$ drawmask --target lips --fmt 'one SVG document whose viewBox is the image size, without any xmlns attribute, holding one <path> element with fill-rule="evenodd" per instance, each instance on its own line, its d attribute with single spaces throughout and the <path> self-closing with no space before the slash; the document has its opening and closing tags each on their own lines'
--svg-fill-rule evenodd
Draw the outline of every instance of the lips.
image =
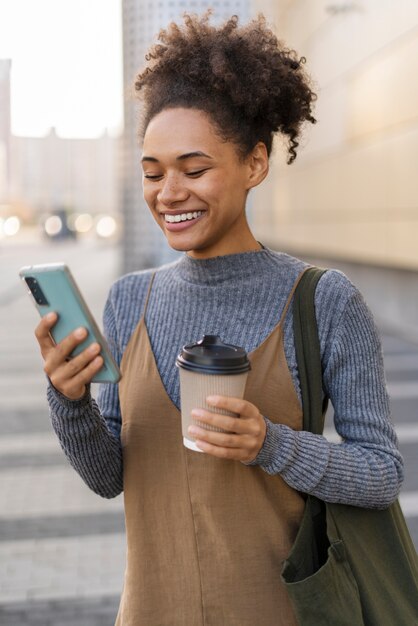
<svg viewBox="0 0 418 626">
<path fill-rule="evenodd" d="M 164 218 L 165 226 L 168 231 L 173 232 L 182 231 L 192 227 L 200 220 L 204 217 L 206 211 L 197 211 L 191 212 L 179 211 L 177 212 L 165 213 Z M 171 221 L 174 217 L 177 221 Z M 167 220 L 168 215 L 170 221 Z M 184 215 L 186 217 L 184 220 Z M 180 218 L 183 217 L 183 220 Z"/>
</svg>

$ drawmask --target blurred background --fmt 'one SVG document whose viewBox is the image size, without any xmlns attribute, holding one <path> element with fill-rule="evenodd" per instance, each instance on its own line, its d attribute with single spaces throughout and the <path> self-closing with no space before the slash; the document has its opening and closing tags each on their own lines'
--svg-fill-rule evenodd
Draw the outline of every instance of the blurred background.
<svg viewBox="0 0 418 626">
<path fill-rule="evenodd" d="M 169 248 L 142 201 L 136 107 L 131 86 L 148 47 L 161 27 L 187 10 L 199 13 L 212 6 L 216 22 L 238 13 L 243 22 L 262 11 L 278 36 L 307 59 L 306 69 L 312 77 L 318 97 L 315 114 L 319 123 L 304 130 L 296 163 L 286 166 L 286 147 L 277 140 L 269 178 L 250 198 L 249 215 L 256 237 L 266 245 L 323 265 L 341 268 L 362 290 L 381 329 L 393 418 L 406 464 L 406 478 L 401 500 L 414 541 L 418 546 L 418 181 L 416 162 L 418 155 L 418 7 L 416 0 L 222 0 L 209 2 L 202 0 L 0 0 L 0 624 L 113 625 L 123 581 L 124 555 L 124 529 L 121 497 L 108 502 L 91 493 L 69 466 L 52 433 L 45 398 L 45 379 L 33 333 L 38 317 L 16 274 L 22 265 L 58 261 L 68 263 L 98 321 L 112 280 L 125 272 L 163 264 L 179 256 Z"/>
</svg>

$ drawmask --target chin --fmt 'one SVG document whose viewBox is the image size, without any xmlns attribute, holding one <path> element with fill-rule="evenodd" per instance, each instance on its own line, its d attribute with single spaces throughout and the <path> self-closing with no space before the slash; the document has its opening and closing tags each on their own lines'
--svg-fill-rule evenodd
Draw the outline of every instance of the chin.
<svg viewBox="0 0 418 626">
<path fill-rule="evenodd" d="M 173 249 L 180 252 L 186 252 L 191 250 L 196 249 L 204 248 L 205 246 L 198 241 L 196 237 L 186 236 L 179 236 L 174 233 L 173 234 L 167 231 L 164 231 L 164 235 L 166 239 L 169 246 Z"/>
<path fill-rule="evenodd" d="M 169 244 L 172 249 L 179 252 L 187 252 L 193 249 L 193 248 L 189 247 L 191 246 L 176 244 L 177 245 Z"/>
<path fill-rule="evenodd" d="M 183 243 L 179 241 L 180 242 L 174 242 L 169 239 L 171 238 L 166 237 L 168 245 L 174 250 L 178 251 L 179 252 L 187 252 L 194 249 L 194 247 L 192 244 L 185 242 Z"/>
</svg>

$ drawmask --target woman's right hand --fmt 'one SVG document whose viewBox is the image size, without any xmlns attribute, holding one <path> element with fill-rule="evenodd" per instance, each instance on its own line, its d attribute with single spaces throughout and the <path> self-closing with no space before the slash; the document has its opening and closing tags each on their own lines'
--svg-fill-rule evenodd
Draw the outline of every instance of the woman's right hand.
<svg viewBox="0 0 418 626">
<path fill-rule="evenodd" d="M 75 357 L 69 358 L 75 347 L 84 341 L 89 332 L 84 328 L 78 328 L 59 343 L 55 344 L 50 335 L 50 331 L 58 319 L 57 313 L 50 313 L 42 318 L 35 331 L 36 337 L 40 346 L 42 356 L 44 360 L 44 370 L 55 388 L 70 400 L 77 400 L 82 398 L 86 391 L 86 386 L 103 365 L 103 359 L 100 355 L 101 346 L 97 343 L 92 344 Z"/>
</svg>

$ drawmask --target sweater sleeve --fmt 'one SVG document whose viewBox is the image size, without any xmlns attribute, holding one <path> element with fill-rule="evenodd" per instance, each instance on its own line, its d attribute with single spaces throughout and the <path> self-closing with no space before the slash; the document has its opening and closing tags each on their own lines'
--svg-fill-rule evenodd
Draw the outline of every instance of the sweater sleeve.
<svg viewBox="0 0 418 626">
<path fill-rule="evenodd" d="M 253 464 L 259 464 L 268 474 L 279 474 L 290 486 L 299 491 L 312 494 L 326 501 L 380 509 L 390 505 L 398 495 L 403 478 L 403 462 L 397 446 L 397 440 L 390 417 L 389 402 L 385 384 L 381 343 L 372 315 L 360 293 L 344 277 L 349 295 L 332 333 L 328 332 L 325 345 L 320 344 L 323 360 L 323 379 L 324 391 L 330 399 L 334 408 L 334 423 L 342 443 L 331 443 L 322 436 L 303 431 L 297 432 L 284 425 L 271 423 L 266 417 L 267 431 L 264 444 Z M 326 308 L 327 302 L 318 302 L 317 309 Z M 319 323 L 322 316 L 316 310 Z"/>
<path fill-rule="evenodd" d="M 83 398 L 73 402 L 64 396 L 49 383 L 47 394 L 52 424 L 63 450 L 71 464 L 85 482 L 94 492 L 103 497 L 112 499 L 123 491 L 123 476 L 122 453 L 120 438 L 120 412 L 117 384 L 101 384 L 97 403 L 93 398 L 88 387 Z M 104 333 L 116 361 L 120 363 L 115 320 L 112 302 L 112 290 L 104 309 Z"/>
</svg>

